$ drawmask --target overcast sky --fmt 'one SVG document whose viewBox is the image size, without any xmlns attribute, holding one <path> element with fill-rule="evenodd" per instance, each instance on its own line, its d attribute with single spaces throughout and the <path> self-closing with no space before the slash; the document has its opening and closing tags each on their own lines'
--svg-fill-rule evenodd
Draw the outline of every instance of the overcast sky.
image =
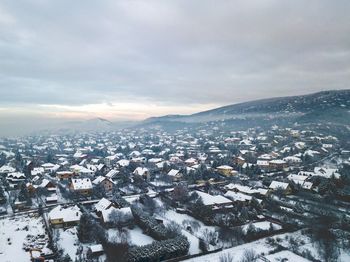
<svg viewBox="0 0 350 262">
<path fill-rule="evenodd" d="M 104 117 L 110 120 L 123 119 L 143 119 L 147 117 L 173 113 L 191 113 L 219 106 L 261 98 L 310 93 L 321 90 L 350 88 L 350 0 L 311 1 L 254 0 L 230 1 L 205 0 L 111 1 L 47 1 L 43 0 L 29 1 L 0 1 L 0 119 L 45 118 L 90 118 L 96 116 Z"/>
</svg>

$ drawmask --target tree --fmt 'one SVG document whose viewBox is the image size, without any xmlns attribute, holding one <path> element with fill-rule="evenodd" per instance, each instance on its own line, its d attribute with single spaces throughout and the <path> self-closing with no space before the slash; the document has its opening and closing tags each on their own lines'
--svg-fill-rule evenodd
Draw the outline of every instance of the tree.
<svg viewBox="0 0 350 262">
<path fill-rule="evenodd" d="M 86 243 L 91 242 L 94 240 L 94 236 L 93 232 L 94 224 L 89 214 L 85 213 L 84 212 L 81 216 L 80 221 L 77 232 L 79 240 L 83 243 Z"/>
<path fill-rule="evenodd" d="M 222 253 L 224 254 L 220 255 L 219 260 L 221 262 L 233 262 L 234 257 L 233 257 L 232 253 L 225 252 L 227 253 Z"/>
<path fill-rule="evenodd" d="M 251 249 L 248 249 L 244 251 L 243 256 L 241 260 L 241 262 L 253 262 L 257 260 L 258 256 L 255 251 Z"/>
<path fill-rule="evenodd" d="M 19 186 L 20 189 L 17 197 L 20 202 L 26 202 L 26 203 L 28 206 L 32 204 L 32 201 L 27 188 L 25 184 L 23 183 L 22 182 Z"/>
<path fill-rule="evenodd" d="M 331 214 L 326 212 L 317 217 L 312 219 L 309 223 L 311 230 L 311 236 L 318 245 L 320 250 L 323 252 L 321 254 L 325 262 L 331 261 L 335 261 L 339 253 L 339 250 L 337 246 L 336 240 L 336 236 L 332 230 L 332 226 L 337 223 L 337 218 Z M 317 223 L 314 222 L 317 221 Z"/>
<path fill-rule="evenodd" d="M 189 197 L 189 193 L 188 188 L 184 185 L 178 185 L 174 187 L 173 195 L 173 199 L 182 203 L 186 202 L 187 201 Z"/>
<path fill-rule="evenodd" d="M 0 204 L 5 204 L 6 202 L 6 196 L 3 188 L 0 184 Z"/>
<path fill-rule="evenodd" d="M 180 235 L 181 235 L 181 229 L 180 225 L 175 222 L 176 221 L 172 221 L 166 226 L 167 234 L 168 238 L 174 238 Z"/>
</svg>

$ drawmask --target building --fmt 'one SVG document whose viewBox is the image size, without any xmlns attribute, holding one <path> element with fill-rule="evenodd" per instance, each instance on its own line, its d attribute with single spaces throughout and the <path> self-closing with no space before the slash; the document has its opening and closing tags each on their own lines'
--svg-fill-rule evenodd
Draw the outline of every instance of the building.
<svg viewBox="0 0 350 262">
<path fill-rule="evenodd" d="M 92 183 L 90 179 L 91 178 L 84 178 L 80 179 L 72 179 L 70 187 L 71 191 L 83 195 L 90 195 L 92 192 Z"/>
<path fill-rule="evenodd" d="M 113 190 L 114 184 L 114 183 L 110 178 L 102 176 L 98 176 L 92 183 L 96 186 L 100 186 L 104 188 L 105 192 L 111 192 Z"/>
<path fill-rule="evenodd" d="M 231 176 L 238 174 L 237 171 L 235 171 L 234 172 L 233 167 L 226 165 L 220 165 L 222 166 L 218 166 L 216 169 L 220 174 L 228 177 Z"/>
<path fill-rule="evenodd" d="M 284 194 L 290 194 L 292 191 L 290 186 L 289 183 L 282 182 L 276 181 L 272 181 L 269 187 L 269 188 L 271 191 L 275 191 L 281 189 L 279 190 L 283 190 Z"/>
<path fill-rule="evenodd" d="M 65 180 L 71 179 L 75 176 L 77 175 L 74 172 L 70 171 L 59 171 L 55 173 L 57 174 L 56 175 L 57 179 L 62 180 L 60 181 Z"/>
<path fill-rule="evenodd" d="M 169 171 L 167 175 L 171 177 L 173 181 L 177 181 L 181 180 L 181 179 L 183 175 L 180 171 L 180 170 L 173 169 Z"/>
<path fill-rule="evenodd" d="M 79 207 L 76 205 L 68 207 L 63 207 L 60 205 L 58 205 L 49 212 L 48 215 L 49 223 L 54 227 L 68 227 L 73 226 L 79 224 L 80 218 L 82 214 Z"/>
</svg>

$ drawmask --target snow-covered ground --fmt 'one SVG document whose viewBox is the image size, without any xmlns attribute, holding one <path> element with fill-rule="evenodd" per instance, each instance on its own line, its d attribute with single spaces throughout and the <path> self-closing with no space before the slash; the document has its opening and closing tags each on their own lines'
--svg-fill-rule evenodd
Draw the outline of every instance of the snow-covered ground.
<svg viewBox="0 0 350 262">
<path fill-rule="evenodd" d="M 240 262 L 246 250 L 253 250 L 257 255 L 261 255 L 268 258 L 272 261 L 282 261 L 277 259 L 287 258 L 289 262 L 305 262 L 310 260 L 303 259 L 296 255 L 291 252 L 285 251 L 274 254 L 267 254 L 275 247 L 267 243 L 268 237 L 249 243 L 230 248 L 224 250 L 219 252 L 198 257 L 186 260 L 184 261 L 191 262 L 219 262 L 220 258 L 223 254 L 228 253 L 233 257 L 233 262 Z M 298 248 L 298 252 L 301 253 L 306 250 L 310 251 L 313 257 L 317 259 L 322 261 L 316 245 L 310 242 L 310 238 L 302 234 L 301 235 L 301 231 L 291 233 L 287 233 L 276 235 L 270 238 L 274 239 L 278 244 L 286 248 L 291 248 L 290 241 L 290 237 L 294 238 L 299 245 Z M 337 261 L 344 262 L 350 261 L 350 251 L 341 250 Z"/>
<path fill-rule="evenodd" d="M 233 257 L 233 261 L 231 262 L 237 262 L 241 261 L 242 258 L 245 251 L 250 249 L 259 254 L 263 253 L 267 254 L 270 249 L 269 245 L 266 244 L 264 240 L 260 240 L 258 241 L 253 242 L 246 244 L 240 245 L 232 248 L 226 249 L 222 251 L 215 253 L 197 257 L 184 261 L 191 262 L 216 262 L 220 261 L 220 257 L 226 253 L 228 253 Z"/>
<path fill-rule="evenodd" d="M 58 247 L 62 249 L 64 253 L 69 255 L 73 261 L 75 260 L 76 256 L 77 250 L 79 247 L 79 242 L 77 234 L 77 230 L 76 226 L 71 228 L 65 229 L 55 229 L 54 232 L 54 238 L 57 242 Z"/>
<path fill-rule="evenodd" d="M 270 228 L 270 224 L 272 224 L 273 230 L 280 230 L 282 227 L 280 225 L 273 223 L 268 222 L 270 221 L 263 221 L 259 222 L 251 223 L 256 229 L 265 230 L 269 230 Z M 250 225 L 251 224 L 247 224 L 243 226 L 242 225 L 242 229 L 245 234 L 247 230 Z"/>
<path fill-rule="evenodd" d="M 23 244 L 26 243 L 26 238 L 28 234 L 33 236 L 40 235 L 45 235 L 45 229 L 44 224 L 42 218 L 35 215 L 24 215 L 11 218 L 5 218 L 0 220 L 0 261 L 3 262 L 26 261 L 30 261 L 30 254 L 23 249 Z"/>
<path fill-rule="evenodd" d="M 164 224 L 166 225 L 172 221 L 176 222 L 182 229 L 182 234 L 187 237 L 190 243 L 190 245 L 189 254 L 193 255 L 194 254 L 198 254 L 202 252 L 199 248 L 199 238 L 203 238 L 204 239 L 203 235 L 205 230 L 209 231 L 214 232 L 216 228 L 211 226 L 206 226 L 201 222 L 190 216 L 186 214 L 182 214 L 178 213 L 173 210 L 167 210 L 162 217 L 164 220 Z M 195 232 L 191 233 L 187 231 L 185 225 L 184 227 L 183 221 L 194 221 L 198 223 L 200 227 L 198 231 L 194 230 L 193 231 Z M 209 250 L 214 249 L 210 244 L 209 249 Z"/>
<path fill-rule="evenodd" d="M 308 262 L 310 261 L 306 259 L 293 253 L 293 252 L 286 250 L 284 250 L 279 252 L 265 256 L 269 261 L 274 262 L 282 261 L 295 262 Z"/>
<path fill-rule="evenodd" d="M 195 237 L 203 238 L 203 232 L 207 230 L 211 232 L 215 232 L 217 228 L 213 226 L 206 226 L 205 224 L 189 215 L 185 214 L 180 214 L 173 210 L 168 210 L 162 217 L 170 221 L 173 221 L 177 223 L 181 226 L 183 226 L 183 222 L 187 220 L 188 221 L 193 221 L 199 224 L 199 226 L 200 226 L 198 231 L 194 230 L 193 235 L 197 236 Z"/>
<path fill-rule="evenodd" d="M 144 245 L 151 244 L 154 240 L 153 238 L 145 234 L 143 234 L 142 229 L 137 226 L 136 226 L 132 229 L 130 229 L 126 228 L 127 231 L 129 235 L 129 241 L 131 245 L 143 246 Z M 109 229 L 108 230 L 108 236 L 110 240 L 113 240 L 117 233 L 117 229 L 113 228 Z"/>
</svg>

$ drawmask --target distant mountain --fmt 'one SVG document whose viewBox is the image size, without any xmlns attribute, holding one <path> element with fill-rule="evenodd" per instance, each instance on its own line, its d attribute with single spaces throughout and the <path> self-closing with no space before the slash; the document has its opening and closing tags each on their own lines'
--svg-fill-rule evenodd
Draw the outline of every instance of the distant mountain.
<svg viewBox="0 0 350 262">
<path fill-rule="evenodd" d="M 346 124 L 350 124 L 350 90 L 334 90 L 330 91 L 325 91 L 307 95 L 297 96 L 282 97 L 258 100 L 230 105 L 190 115 L 169 115 L 161 117 L 155 117 L 147 119 L 143 122 L 144 125 L 161 124 L 168 124 L 172 122 L 193 124 L 194 123 L 202 123 L 214 121 L 256 121 L 260 120 L 263 121 L 275 119 L 280 119 L 284 121 L 288 120 L 302 122 L 317 122 L 321 121 L 332 122 L 340 122 Z"/>
</svg>

